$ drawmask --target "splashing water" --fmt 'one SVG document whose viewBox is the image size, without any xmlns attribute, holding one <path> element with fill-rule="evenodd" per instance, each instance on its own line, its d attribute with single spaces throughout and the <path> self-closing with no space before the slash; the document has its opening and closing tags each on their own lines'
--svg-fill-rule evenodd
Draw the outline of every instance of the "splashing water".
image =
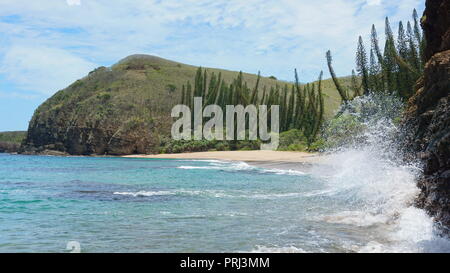
<svg viewBox="0 0 450 273">
<path fill-rule="evenodd" d="M 323 165 L 314 167 L 313 173 L 323 177 L 331 191 L 339 197 L 334 205 L 342 211 L 318 217 L 327 222 L 353 225 L 364 228 L 371 228 L 376 231 L 376 239 L 363 246 L 348 246 L 349 250 L 360 252 L 446 252 L 450 251 L 450 241 L 437 235 L 432 219 L 422 210 L 414 207 L 414 201 L 420 191 L 416 186 L 416 177 L 421 173 L 420 165 L 416 162 L 403 162 L 401 150 L 396 140 L 398 133 L 398 128 L 393 121 L 402 112 L 402 103 L 395 96 L 373 95 L 360 97 L 349 103 L 341 115 L 349 115 L 355 117 L 361 124 L 364 129 L 354 135 L 342 146 L 333 148 Z"/>
</svg>

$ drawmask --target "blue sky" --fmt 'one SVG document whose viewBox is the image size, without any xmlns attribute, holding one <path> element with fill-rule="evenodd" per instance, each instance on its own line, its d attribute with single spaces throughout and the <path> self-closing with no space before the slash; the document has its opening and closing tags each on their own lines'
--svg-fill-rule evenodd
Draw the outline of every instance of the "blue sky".
<svg viewBox="0 0 450 273">
<path fill-rule="evenodd" d="M 383 33 L 385 16 L 389 16 L 394 29 L 400 20 L 409 20 L 414 7 L 421 14 L 424 8 L 423 0 L 276 0 L 92 0 L 0 0 L 0 131 L 17 130 L 26 130 L 35 108 L 53 94 L 101 65 L 108 66 L 131 54 L 140 53 L 150 54 L 193 65 L 222 68 L 257 73 L 259 69 L 264 76 L 273 75 L 280 79 L 293 80 L 293 69 L 297 68 L 302 82 L 314 80 L 322 69 L 328 77 L 324 55 L 329 48 L 333 52 L 335 69 L 339 75 L 349 75 L 354 65 L 354 55 L 357 38 L 361 34 L 367 42 L 371 24 L 376 24 L 379 34 Z"/>
</svg>

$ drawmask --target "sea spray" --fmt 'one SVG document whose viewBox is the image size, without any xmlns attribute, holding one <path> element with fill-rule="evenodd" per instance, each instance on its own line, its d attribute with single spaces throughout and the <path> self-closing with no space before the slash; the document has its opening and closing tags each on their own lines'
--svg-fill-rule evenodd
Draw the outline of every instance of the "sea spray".
<svg viewBox="0 0 450 273">
<path fill-rule="evenodd" d="M 366 245 L 357 246 L 351 245 L 346 247 L 351 251 L 364 252 L 421 252 L 450 251 L 450 242 L 436 235 L 433 220 L 424 211 L 414 207 L 414 202 L 420 190 L 416 187 L 416 179 L 421 170 L 418 162 L 405 162 L 402 155 L 402 151 L 397 139 L 399 131 L 395 121 L 401 114 L 403 106 L 400 100 L 392 95 L 373 94 L 359 97 L 348 103 L 341 109 L 338 119 L 353 122 L 352 126 L 342 125 L 354 129 L 351 134 L 338 134 L 339 139 L 333 139 L 332 133 L 343 129 L 335 124 L 333 129 L 329 129 L 327 138 L 329 155 L 324 164 L 314 167 L 313 172 L 316 176 L 322 176 L 333 194 L 337 195 L 339 204 L 330 204 L 340 210 L 329 215 L 322 215 L 317 217 L 323 221 L 366 228 L 370 227 L 374 231 L 373 239 Z"/>
</svg>

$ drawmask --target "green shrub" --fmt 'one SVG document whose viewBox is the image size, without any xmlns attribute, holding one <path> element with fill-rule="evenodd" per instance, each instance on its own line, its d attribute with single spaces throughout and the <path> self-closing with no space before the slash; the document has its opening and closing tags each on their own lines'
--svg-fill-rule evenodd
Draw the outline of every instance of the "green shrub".
<svg viewBox="0 0 450 273">
<path fill-rule="evenodd" d="M 160 141 L 160 146 L 159 153 L 171 153 L 192 152 L 215 151 L 244 150 L 256 150 L 260 148 L 260 141 L 230 141 L 222 140 L 224 141 L 214 140 L 174 140 L 165 138 Z"/>
<path fill-rule="evenodd" d="M 366 129 L 385 121 L 390 121 L 398 125 L 401 121 L 401 114 L 403 110 L 403 103 L 399 96 L 377 93 L 358 97 L 343 106 L 339 114 L 325 124 L 322 134 L 324 139 L 324 143 L 322 149 L 331 149 L 361 143 L 366 139 L 365 133 Z"/>
<path fill-rule="evenodd" d="M 230 149 L 230 147 L 226 141 L 221 141 L 216 144 L 214 148 L 216 149 L 214 150 L 221 151 L 229 151 Z"/>
<path fill-rule="evenodd" d="M 307 143 L 296 143 L 295 144 L 291 144 L 286 148 L 282 150 L 286 151 L 306 151 L 308 148 L 306 144 Z"/>
<path fill-rule="evenodd" d="M 362 133 L 366 127 L 362 122 L 360 122 L 358 117 L 354 115 L 349 114 L 345 114 L 334 118 L 328 122 L 324 128 L 323 135 L 325 139 L 324 148 L 334 148 L 350 144 L 354 141 L 356 137 Z"/>
<path fill-rule="evenodd" d="M 318 152 L 323 151 L 326 147 L 326 142 L 324 138 L 319 138 L 308 147 L 308 151 L 313 152 Z"/>
<path fill-rule="evenodd" d="M 101 93 L 97 94 L 97 97 L 100 101 L 105 102 L 111 98 L 111 94 L 107 92 L 99 92 Z"/>
<path fill-rule="evenodd" d="M 241 141 L 237 141 L 235 145 L 235 149 L 238 150 L 258 150 L 260 147 L 260 142 L 256 140 L 252 141 L 253 140 L 243 140 Z"/>
<path fill-rule="evenodd" d="M 285 151 L 303 151 L 307 150 L 308 146 L 307 144 L 307 140 L 303 133 L 300 130 L 296 129 L 291 129 L 291 130 L 280 133 L 279 146 L 278 150 Z"/>
<path fill-rule="evenodd" d="M 176 91 L 177 87 L 173 84 L 170 84 L 166 85 L 166 87 L 167 91 L 171 93 Z"/>
</svg>

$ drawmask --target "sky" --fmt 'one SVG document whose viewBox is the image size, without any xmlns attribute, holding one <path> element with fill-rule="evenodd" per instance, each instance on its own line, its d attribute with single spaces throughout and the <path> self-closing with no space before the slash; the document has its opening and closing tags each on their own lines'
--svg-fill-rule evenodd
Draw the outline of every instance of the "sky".
<svg viewBox="0 0 450 273">
<path fill-rule="evenodd" d="M 411 20 L 412 9 L 416 8 L 420 16 L 424 9 L 424 0 L 218 0 L 0 0 L 0 131 L 26 130 L 34 110 L 54 93 L 87 74 L 98 66 L 110 66 L 126 56 L 139 53 L 152 55 L 196 66 L 213 67 L 255 73 L 259 71 L 265 76 L 275 76 L 279 79 L 292 81 L 294 68 L 298 69 L 301 82 L 315 81 L 321 70 L 329 77 L 326 65 L 325 52 L 330 49 L 333 53 L 334 67 L 339 76 L 349 75 L 354 67 L 355 53 L 358 36 L 362 36 L 368 44 L 371 25 L 375 24 L 381 37 L 384 30 L 384 18 L 388 15 L 394 30 L 400 21 Z"/>
</svg>

